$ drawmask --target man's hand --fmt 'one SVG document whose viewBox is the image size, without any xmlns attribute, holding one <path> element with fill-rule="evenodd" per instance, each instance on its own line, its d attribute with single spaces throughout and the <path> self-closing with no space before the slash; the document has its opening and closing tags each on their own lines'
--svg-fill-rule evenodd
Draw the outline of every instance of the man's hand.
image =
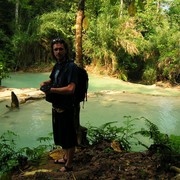
<svg viewBox="0 0 180 180">
<path fill-rule="evenodd" d="M 48 93 L 50 93 L 50 90 L 52 86 L 52 84 L 45 84 L 41 86 L 40 89 L 42 91 L 47 94 Z"/>
</svg>

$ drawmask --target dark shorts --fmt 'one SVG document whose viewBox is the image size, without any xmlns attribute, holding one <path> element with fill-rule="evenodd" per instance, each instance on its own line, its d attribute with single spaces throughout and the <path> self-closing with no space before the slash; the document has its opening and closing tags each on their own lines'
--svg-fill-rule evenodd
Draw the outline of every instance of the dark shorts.
<svg viewBox="0 0 180 180">
<path fill-rule="evenodd" d="M 67 110 L 66 110 L 60 113 L 59 114 L 56 110 L 52 109 L 52 121 L 53 131 L 54 141 L 55 145 L 59 145 L 60 146 L 64 149 L 68 149 L 76 146 L 77 144 L 77 137 L 75 128 L 74 123 L 74 109 L 72 108 Z"/>
</svg>

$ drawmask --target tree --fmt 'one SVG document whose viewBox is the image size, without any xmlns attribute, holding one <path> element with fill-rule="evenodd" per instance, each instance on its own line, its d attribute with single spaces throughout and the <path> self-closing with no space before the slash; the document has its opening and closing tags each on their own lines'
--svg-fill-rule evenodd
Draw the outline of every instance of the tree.
<svg viewBox="0 0 180 180">
<path fill-rule="evenodd" d="M 8 35 L 9 37 L 13 34 L 13 30 L 14 26 L 13 27 L 14 15 L 14 4 L 10 1 L 8 1 L 0 0 L 0 22 L 1 26 L 0 28 L 3 32 L 4 30 L 5 35 Z"/>
<path fill-rule="evenodd" d="M 19 16 L 19 0 L 16 0 L 16 4 L 15 13 L 15 23 L 16 29 L 19 25 L 18 26 Z"/>
<path fill-rule="evenodd" d="M 83 63 L 82 44 L 82 31 L 83 27 L 82 27 L 84 16 L 84 14 L 85 0 L 80 0 L 78 6 L 78 10 L 76 18 L 76 31 L 75 40 L 76 58 L 76 64 L 82 68 L 83 68 L 84 64 Z M 76 128 L 77 136 L 77 140 L 79 145 L 86 145 L 87 143 L 87 136 L 86 138 L 87 132 L 87 128 L 84 127 L 80 125 L 80 102 L 76 102 L 78 103 L 75 103 L 74 114 L 74 123 Z"/>
<path fill-rule="evenodd" d="M 78 6 L 78 10 L 76 20 L 76 35 L 75 40 L 76 56 L 76 62 L 78 66 L 83 67 L 83 61 L 82 46 L 82 25 L 84 17 L 84 12 L 85 0 L 80 0 Z"/>
</svg>

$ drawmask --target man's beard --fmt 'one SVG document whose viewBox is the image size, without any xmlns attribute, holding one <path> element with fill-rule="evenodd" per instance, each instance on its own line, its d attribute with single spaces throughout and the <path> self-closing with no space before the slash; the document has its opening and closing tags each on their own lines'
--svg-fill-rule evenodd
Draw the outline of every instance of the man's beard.
<svg viewBox="0 0 180 180">
<path fill-rule="evenodd" d="M 57 60 L 61 61 L 65 59 L 65 55 L 59 55 L 57 59 Z"/>
</svg>

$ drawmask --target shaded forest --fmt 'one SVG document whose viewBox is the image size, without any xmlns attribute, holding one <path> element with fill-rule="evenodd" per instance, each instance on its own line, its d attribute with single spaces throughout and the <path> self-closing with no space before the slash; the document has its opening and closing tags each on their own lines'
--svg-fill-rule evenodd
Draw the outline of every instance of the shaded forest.
<svg viewBox="0 0 180 180">
<path fill-rule="evenodd" d="M 64 38 L 69 44 L 72 50 L 71 55 L 76 54 L 76 61 L 80 53 L 84 65 L 90 65 L 97 68 L 101 74 L 106 73 L 110 75 L 126 81 L 141 82 L 144 84 L 152 84 L 158 81 L 168 81 L 173 84 L 180 84 L 180 39 L 179 22 L 180 8 L 178 0 L 98 0 L 91 0 L 87 1 L 77 0 L 71 2 L 67 1 L 52 0 L 0 0 L 0 21 L 1 25 L 0 30 L 0 80 L 7 78 L 10 71 L 17 71 L 23 69 L 27 69 L 32 66 L 43 66 L 55 63 L 51 57 L 50 46 L 50 42 L 53 38 L 60 37 Z M 77 17 L 80 10 L 84 10 L 81 15 L 82 21 L 81 26 L 82 40 L 78 45 L 76 39 L 77 35 Z M 82 45 L 82 56 L 78 49 Z M 80 4 L 84 1 L 84 7 L 81 9 Z"/>
</svg>

